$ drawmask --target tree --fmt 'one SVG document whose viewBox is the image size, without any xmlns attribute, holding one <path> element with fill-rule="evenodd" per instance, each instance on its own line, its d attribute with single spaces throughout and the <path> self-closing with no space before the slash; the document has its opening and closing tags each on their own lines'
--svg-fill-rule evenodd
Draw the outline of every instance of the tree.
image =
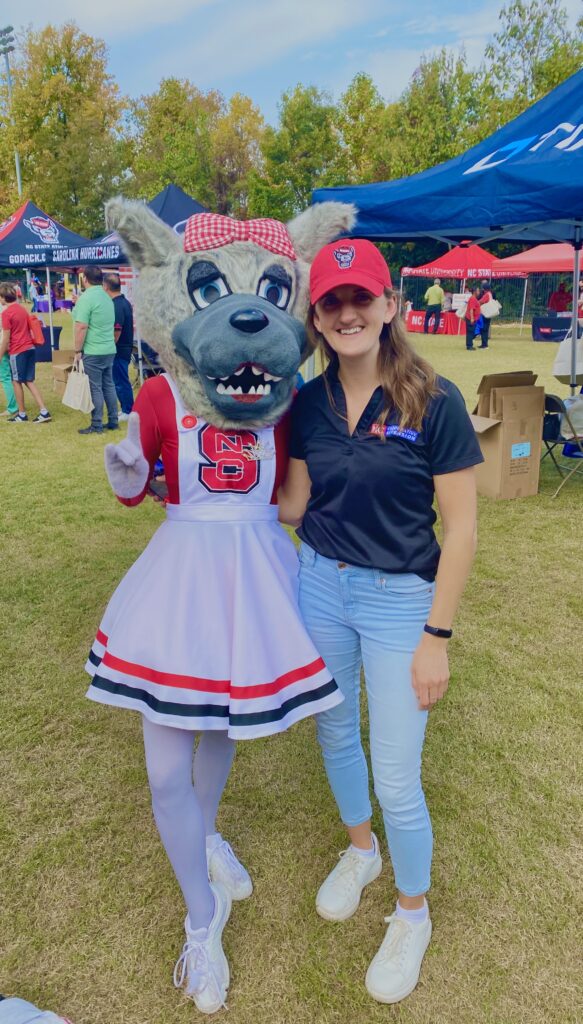
<svg viewBox="0 0 583 1024">
<path fill-rule="evenodd" d="M 355 76 L 345 93 L 341 96 L 337 107 L 336 122 L 341 138 L 343 147 L 337 162 L 337 168 L 346 183 L 367 183 L 373 181 L 377 154 L 383 126 L 383 117 L 385 110 L 385 104 L 371 77 L 363 72 Z"/>
<path fill-rule="evenodd" d="M 487 69 L 492 91 L 500 97 L 504 107 L 505 119 L 514 116 L 541 97 L 580 68 L 583 61 L 583 24 L 581 18 L 574 33 L 569 32 L 567 13 L 560 0 L 514 0 L 500 11 L 501 28 L 486 49 Z"/>
<path fill-rule="evenodd" d="M 265 130 L 264 120 L 259 110 L 248 97 L 236 93 L 230 100 L 227 109 L 218 119 L 211 133 L 211 178 L 210 185 L 213 195 L 212 208 L 221 213 L 227 213 L 237 217 L 248 216 L 250 177 L 252 173 L 260 174 L 263 167 L 261 145 Z"/>
<path fill-rule="evenodd" d="M 480 92 L 476 85 L 476 76 L 467 66 L 465 54 L 459 56 L 444 49 L 439 54 L 431 58 L 422 57 L 420 65 L 398 102 L 389 105 L 382 115 L 377 147 L 374 153 L 373 172 L 375 179 L 396 178 L 416 173 L 458 155 L 480 138 L 479 121 Z"/>
<path fill-rule="evenodd" d="M 4 184 L 12 203 L 15 193 L 5 184 L 13 180 L 12 154 L 16 142 L 19 150 L 25 194 L 52 215 L 72 229 L 91 236 L 99 233 L 103 227 L 103 203 L 119 186 L 128 152 L 118 129 L 122 106 L 117 87 L 107 72 L 107 51 L 104 43 L 82 32 L 72 22 L 58 28 L 49 25 L 40 32 L 25 33 L 14 70 L 13 113 L 16 125 L 7 127 L 0 149 L 0 201 Z M 4 86 L 3 109 L 7 110 L 7 98 Z"/>
<path fill-rule="evenodd" d="M 336 112 L 329 96 L 312 86 L 306 87 L 299 85 L 291 92 L 284 93 L 280 104 L 278 129 L 268 127 L 264 133 L 262 147 L 264 166 L 264 174 L 250 174 L 250 205 L 255 215 L 275 216 L 286 219 L 308 205 L 313 187 L 342 183 L 342 176 L 338 168 L 340 141 L 336 125 Z"/>
<path fill-rule="evenodd" d="M 133 151 L 132 178 L 126 188 L 130 193 L 145 198 L 151 198 L 169 183 L 177 184 L 205 205 L 214 206 L 212 152 L 212 134 L 225 111 L 224 99 L 218 91 L 201 92 L 190 81 L 168 78 L 163 80 L 156 92 L 133 103 L 131 108 L 129 128 Z"/>
</svg>

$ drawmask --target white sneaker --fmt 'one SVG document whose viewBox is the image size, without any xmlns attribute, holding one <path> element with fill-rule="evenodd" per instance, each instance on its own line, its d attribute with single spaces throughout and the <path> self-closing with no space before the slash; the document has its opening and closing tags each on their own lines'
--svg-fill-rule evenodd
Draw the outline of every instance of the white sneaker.
<svg viewBox="0 0 583 1024">
<path fill-rule="evenodd" d="M 379 950 L 368 968 L 365 984 L 370 995 L 379 1002 L 388 1003 L 395 1003 L 403 999 L 413 991 L 417 984 L 423 958 L 431 937 L 432 929 L 431 921 L 429 917 L 423 923 L 413 924 L 393 914 L 385 919 L 389 927 Z"/>
<path fill-rule="evenodd" d="M 191 930 L 188 915 L 185 922 L 186 941 L 174 969 L 174 985 L 178 988 L 184 987 L 186 995 L 193 1000 L 201 1012 L 211 1014 L 226 1006 L 226 997 L 230 979 L 229 966 L 222 947 L 222 933 L 229 916 L 231 908 L 231 899 L 225 888 L 219 883 L 210 883 L 215 897 L 215 913 L 206 933 L 206 938 L 202 940 L 198 937 L 200 933 Z"/>
<path fill-rule="evenodd" d="M 376 855 L 369 857 L 358 854 L 352 846 L 340 854 L 339 862 L 326 879 L 319 890 L 316 899 L 316 910 L 322 918 L 332 921 L 342 921 L 352 916 L 358 907 L 364 887 L 378 877 L 382 869 L 382 862 L 377 837 L 373 834 L 372 839 Z"/>
<path fill-rule="evenodd" d="M 209 877 L 212 882 L 220 882 L 226 889 L 232 900 L 241 900 L 251 896 L 253 889 L 252 881 L 245 867 L 240 863 L 230 845 L 226 840 L 220 838 L 207 845 L 207 857 Z"/>
<path fill-rule="evenodd" d="M 123 412 L 119 412 L 118 415 L 118 422 L 123 422 L 128 420 L 130 415 Z"/>
</svg>

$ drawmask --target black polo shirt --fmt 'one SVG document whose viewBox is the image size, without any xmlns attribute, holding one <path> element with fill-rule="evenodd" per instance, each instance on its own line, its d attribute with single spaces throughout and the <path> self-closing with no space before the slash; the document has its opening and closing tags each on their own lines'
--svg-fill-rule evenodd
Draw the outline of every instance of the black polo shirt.
<svg viewBox="0 0 583 1024">
<path fill-rule="evenodd" d="M 127 361 L 131 360 L 133 345 L 134 328 L 133 323 L 133 312 L 132 307 L 125 295 L 121 294 L 113 299 L 115 310 L 115 328 L 122 330 L 116 346 L 116 353 L 119 358 Z"/>
<path fill-rule="evenodd" d="M 292 409 L 290 456 L 306 461 L 312 484 L 311 495 L 298 536 L 321 555 L 354 565 L 379 569 L 391 573 L 415 573 L 427 580 L 435 579 L 440 552 L 433 528 L 435 521 L 433 476 L 458 471 L 484 461 L 461 394 L 452 382 L 438 376 L 439 394 L 430 400 L 420 431 L 400 429 L 397 412 L 389 414 L 382 438 L 378 422 L 383 406 L 382 388 L 376 388 L 352 436 L 348 431 L 345 396 L 333 364 L 326 371 L 336 409 L 331 406 L 322 375 L 311 381 L 299 390 Z"/>
</svg>

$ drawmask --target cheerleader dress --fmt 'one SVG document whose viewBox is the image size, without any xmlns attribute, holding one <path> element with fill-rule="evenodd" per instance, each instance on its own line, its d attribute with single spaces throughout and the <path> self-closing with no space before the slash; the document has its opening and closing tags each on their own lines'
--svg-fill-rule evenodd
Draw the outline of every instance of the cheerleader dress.
<svg viewBox="0 0 583 1024">
<path fill-rule="evenodd" d="M 137 710 L 154 722 L 189 730 L 226 730 L 232 739 L 247 739 L 279 733 L 304 717 L 331 708 L 342 701 L 341 693 L 312 643 L 301 620 L 297 603 L 298 563 L 294 545 L 277 521 L 276 493 L 286 471 L 288 417 L 274 428 L 220 430 L 185 409 L 174 381 L 166 374 L 146 381 L 137 398 L 142 448 L 152 470 L 159 456 L 163 459 L 168 490 L 165 521 L 116 589 L 105 612 L 85 668 L 92 677 L 87 696 L 96 702 Z M 118 499 L 128 506 L 140 503 L 147 494 L 148 485 L 136 499 Z"/>
</svg>

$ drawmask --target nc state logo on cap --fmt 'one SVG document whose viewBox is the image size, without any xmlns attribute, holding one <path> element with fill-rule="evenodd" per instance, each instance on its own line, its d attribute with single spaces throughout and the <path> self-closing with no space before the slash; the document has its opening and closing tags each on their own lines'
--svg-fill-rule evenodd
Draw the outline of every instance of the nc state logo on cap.
<svg viewBox="0 0 583 1024">
<path fill-rule="evenodd" d="M 333 255 L 337 262 L 340 269 L 349 269 L 351 266 L 355 256 L 355 250 L 353 246 L 344 245 L 333 250 Z"/>
</svg>

